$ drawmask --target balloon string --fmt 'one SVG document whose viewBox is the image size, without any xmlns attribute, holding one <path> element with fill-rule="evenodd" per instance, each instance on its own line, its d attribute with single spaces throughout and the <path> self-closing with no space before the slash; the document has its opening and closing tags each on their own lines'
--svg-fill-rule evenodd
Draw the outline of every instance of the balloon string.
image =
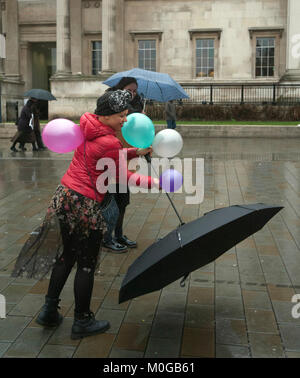
<svg viewBox="0 0 300 378">
<path fill-rule="evenodd" d="M 182 220 L 172 200 L 167 192 L 165 192 L 165 193 L 171 204 L 180 222 L 180 226 L 184 225 L 185 224 Z M 146 161 L 151 164 L 151 166 L 153 170 L 157 177 L 160 177 L 154 168 L 154 167 L 151 163 L 151 158 L 149 153 L 145 155 Z"/>
</svg>

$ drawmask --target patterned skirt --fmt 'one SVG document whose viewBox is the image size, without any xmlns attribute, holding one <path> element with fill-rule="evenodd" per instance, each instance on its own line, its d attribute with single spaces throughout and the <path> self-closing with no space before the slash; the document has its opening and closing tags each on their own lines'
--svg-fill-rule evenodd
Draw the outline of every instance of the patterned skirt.
<svg viewBox="0 0 300 378">
<path fill-rule="evenodd" d="M 96 230 L 103 234 L 107 229 L 106 223 L 103 216 L 103 204 L 88 198 L 66 187 L 59 185 L 56 190 L 49 205 L 45 218 L 42 224 L 32 232 L 22 248 L 16 262 L 12 275 L 13 277 L 26 276 L 29 278 L 36 278 L 40 279 L 45 277 L 58 259 L 61 257 L 64 248 L 62 240 L 61 229 L 68 230 L 69 234 L 75 234 L 80 244 L 85 238 L 89 238 L 90 230 Z M 83 252 L 88 254 L 88 250 Z"/>
</svg>

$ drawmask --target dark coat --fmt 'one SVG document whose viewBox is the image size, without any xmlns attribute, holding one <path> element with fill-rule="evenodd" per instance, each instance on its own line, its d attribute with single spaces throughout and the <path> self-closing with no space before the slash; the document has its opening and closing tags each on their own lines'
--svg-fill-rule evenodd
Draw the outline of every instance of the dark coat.
<svg viewBox="0 0 300 378">
<path fill-rule="evenodd" d="M 134 98 L 130 103 L 128 109 L 128 115 L 132 113 L 141 113 L 143 110 L 143 102 L 140 96 L 137 94 Z"/>
<path fill-rule="evenodd" d="M 33 129 L 29 126 L 30 119 L 31 119 L 34 108 L 34 104 L 33 101 L 29 100 L 28 100 L 26 104 L 22 109 L 20 117 L 18 121 L 18 131 L 29 133 L 32 132 Z"/>
</svg>

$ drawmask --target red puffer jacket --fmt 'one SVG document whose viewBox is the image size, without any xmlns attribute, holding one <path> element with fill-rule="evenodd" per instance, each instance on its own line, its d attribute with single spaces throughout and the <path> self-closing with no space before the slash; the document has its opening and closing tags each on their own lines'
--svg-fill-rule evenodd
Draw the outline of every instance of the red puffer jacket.
<svg viewBox="0 0 300 378">
<path fill-rule="evenodd" d="M 97 170 L 96 167 L 99 159 L 106 158 L 111 158 L 115 162 L 116 170 L 115 182 L 119 182 L 119 167 L 121 163 L 119 160 L 119 151 L 123 150 L 127 152 L 127 159 L 129 160 L 137 156 L 136 152 L 138 148 L 133 148 L 123 149 L 120 141 L 116 136 L 116 132 L 110 127 L 101 123 L 96 115 L 89 113 L 84 113 L 80 119 L 80 126 L 85 138 L 85 142 L 75 150 L 73 158 L 67 171 L 61 181 L 63 185 L 87 197 L 101 202 L 105 194 L 96 190 L 96 184 L 98 178 L 105 170 Z M 153 187 L 153 179 L 149 176 L 137 175 L 127 170 L 127 165 L 122 163 L 122 167 L 126 172 L 124 174 L 128 181 L 131 176 L 135 175 L 135 179 L 136 185 L 148 188 Z M 85 144 L 86 157 L 84 155 L 84 146 Z"/>
</svg>

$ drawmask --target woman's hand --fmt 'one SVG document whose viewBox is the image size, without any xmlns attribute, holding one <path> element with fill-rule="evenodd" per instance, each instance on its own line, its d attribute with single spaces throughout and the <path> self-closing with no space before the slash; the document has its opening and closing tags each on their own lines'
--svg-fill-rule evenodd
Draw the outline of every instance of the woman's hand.
<svg viewBox="0 0 300 378">
<path fill-rule="evenodd" d="M 150 148 L 139 148 L 136 153 L 137 153 L 138 156 L 143 156 L 149 153 L 151 158 L 152 154 L 152 147 L 148 147 Z"/>
<path fill-rule="evenodd" d="M 155 187 L 159 189 L 161 189 L 160 184 L 160 180 L 157 178 L 153 178 L 153 182 Z"/>
</svg>

